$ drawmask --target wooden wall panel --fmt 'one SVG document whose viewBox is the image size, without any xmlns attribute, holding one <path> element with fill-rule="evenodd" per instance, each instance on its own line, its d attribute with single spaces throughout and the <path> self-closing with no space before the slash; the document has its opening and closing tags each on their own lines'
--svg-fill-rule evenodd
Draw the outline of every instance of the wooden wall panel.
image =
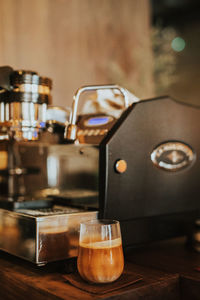
<svg viewBox="0 0 200 300">
<path fill-rule="evenodd" d="M 117 83 L 127 87 L 141 97 L 151 97 L 153 92 L 152 75 L 152 56 L 150 38 L 150 6 L 148 0 L 33 0 L 0 0 L 0 9 L 1 13 L 0 24 L 0 65 L 10 65 L 17 69 L 29 69 L 37 71 L 42 75 L 51 77 L 54 83 L 53 94 L 53 103 L 59 105 L 71 105 L 72 95 L 78 87 L 84 84 L 109 83 Z"/>
</svg>

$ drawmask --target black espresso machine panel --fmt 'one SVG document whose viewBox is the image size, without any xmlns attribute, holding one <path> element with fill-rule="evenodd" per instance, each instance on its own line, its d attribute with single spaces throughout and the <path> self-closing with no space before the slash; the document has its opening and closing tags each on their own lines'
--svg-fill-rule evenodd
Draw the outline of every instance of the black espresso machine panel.
<svg viewBox="0 0 200 300">
<path fill-rule="evenodd" d="M 150 241 L 188 234 L 193 225 L 193 221 L 199 216 L 200 205 L 199 201 L 200 193 L 199 184 L 200 162 L 200 142 L 198 138 L 198 133 L 200 129 L 200 108 L 184 104 L 166 96 L 133 103 L 125 109 L 120 118 L 114 121 L 106 134 L 99 144 L 98 188 L 99 194 L 99 216 L 103 218 L 116 219 L 120 220 L 122 229 L 124 245 L 129 246 L 142 244 Z M 70 140 L 76 140 L 71 133 L 72 125 L 68 124 L 66 137 Z M 92 144 L 92 137 L 90 143 Z"/>
<path fill-rule="evenodd" d="M 50 106 L 50 92 L 52 84 L 49 78 L 39 76 L 36 72 L 6 70 L 7 74 L 4 79 L 0 96 L 0 132 L 1 136 L 0 147 L 0 189 L 1 193 L 0 210 L 0 249 L 40 264 L 77 255 L 78 231 L 80 221 L 98 218 L 116 219 L 120 221 L 124 248 L 135 246 L 155 240 L 184 235 L 188 233 L 195 219 L 199 217 L 200 201 L 199 177 L 200 171 L 200 141 L 198 137 L 200 130 L 200 109 L 174 100 L 167 96 L 141 101 L 129 101 L 130 93 L 125 89 L 116 85 L 90 86 L 81 87 L 74 95 L 71 113 L 60 108 Z M 121 115 L 117 117 L 105 112 L 78 114 L 79 99 L 82 93 L 100 90 L 115 90 L 122 94 L 122 102 Z M 51 116 L 64 116 L 64 121 L 59 118 Z M 55 245 L 60 245 L 60 248 L 55 250 Z"/>
<path fill-rule="evenodd" d="M 198 217 L 200 205 L 199 175 L 200 171 L 200 142 L 198 135 L 200 128 L 200 109 L 195 107 L 180 103 L 168 97 L 161 97 L 134 104 L 126 110 L 105 138 L 100 145 L 100 174 L 99 178 L 100 184 L 100 211 L 102 217 L 119 219 L 124 233 L 124 243 L 127 245 L 143 243 L 149 241 L 187 234 L 193 225 L 193 219 Z M 125 166 L 122 171 L 118 170 L 118 163 L 122 161 Z"/>
</svg>

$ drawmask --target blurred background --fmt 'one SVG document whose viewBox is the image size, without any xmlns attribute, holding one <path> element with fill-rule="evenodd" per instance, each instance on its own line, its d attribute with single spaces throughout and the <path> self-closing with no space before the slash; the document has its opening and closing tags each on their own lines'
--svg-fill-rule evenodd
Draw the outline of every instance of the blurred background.
<svg viewBox="0 0 200 300">
<path fill-rule="evenodd" d="M 199 16 L 200 6 L 200 1 L 196 0 L 49 0 L 0 0 L 1 17 L 0 22 L 0 65 L 9 65 L 16 69 L 23 69 L 37 71 L 42 76 L 47 76 L 53 79 L 53 105 L 71 106 L 72 96 L 79 86 L 89 84 L 116 83 L 127 88 L 140 98 L 144 99 L 168 94 L 181 101 L 200 106 L 200 20 Z"/>
</svg>

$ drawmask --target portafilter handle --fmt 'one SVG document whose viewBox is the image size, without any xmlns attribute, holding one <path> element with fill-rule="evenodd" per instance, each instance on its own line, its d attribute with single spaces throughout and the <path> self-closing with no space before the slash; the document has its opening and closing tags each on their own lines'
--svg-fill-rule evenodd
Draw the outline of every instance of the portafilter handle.
<svg viewBox="0 0 200 300">
<path fill-rule="evenodd" d="M 68 141 L 70 142 L 74 142 L 76 140 L 77 130 L 76 119 L 77 121 L 77 112 L 79 99 L 81 94 L 86 91 L 92 91 L 106 89 L 116 89 L 120 91 L 123 96 L 124 100 L 124 106 L 126 109 L 129 105 L 128 96 L 128 91 L 124 88 L 120 87 L 122 86 L 111 84 L 107 84 L 109 85 L 99 85 L 83 86 L 79 88 L 76 92 L 73 97 L 72 108 L 71 114 L 69 123 L 65 130 L 65 134 L 64 138 Z"/>
</svg>

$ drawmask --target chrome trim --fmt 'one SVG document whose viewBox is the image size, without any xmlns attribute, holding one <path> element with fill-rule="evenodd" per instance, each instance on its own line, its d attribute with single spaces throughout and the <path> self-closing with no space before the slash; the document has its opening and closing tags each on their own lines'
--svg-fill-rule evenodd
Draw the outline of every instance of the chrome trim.
<svg viewBox="0 0 200 300">
<path fill-rule="evenodd" d="M 29 93 L 36 93 L 48 95 L 50 94 L 51 90 L 49 86 L 35 84 L 25 83 L 24 84 L 20 84 L 14 87 L 13 90 L 14 92 Z"/>
</svg>

